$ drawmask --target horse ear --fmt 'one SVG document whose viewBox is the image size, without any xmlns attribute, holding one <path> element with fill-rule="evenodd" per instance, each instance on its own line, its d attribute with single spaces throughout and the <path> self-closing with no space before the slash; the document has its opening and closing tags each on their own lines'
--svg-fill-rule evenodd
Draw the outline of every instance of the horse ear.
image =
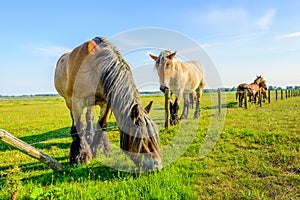
<svg viewBox="0 0 300 200">
<path fill-rule="evenodd" d="M 153 103 L 153 101 L 150 101 L 148 105 L 144 108 L 147 114 L 148 112 L 148 115 L 150 111 Z"/>
<path fill-rule="evenodd" d="M 139 118 L 140 114 L 138 107 L 138 104 L 135 104 L 131 110 L 131 111 L 130 115 L 132 119 L 134 122 L 135 123 L 138 118 Z"/>
<path fill-rule="evenodd" d="M 173 59 L 175 57 L 176 53 L 176 51 L 173 53 L 172 53 L 169 55 L 168 56 L 169 59 Z"/>
<path fill-rule="evenodd" d="M 154 55 L 150 54 L 148 55 L 155 61 L 156 61 L 158 57 Z"/>
</svg>

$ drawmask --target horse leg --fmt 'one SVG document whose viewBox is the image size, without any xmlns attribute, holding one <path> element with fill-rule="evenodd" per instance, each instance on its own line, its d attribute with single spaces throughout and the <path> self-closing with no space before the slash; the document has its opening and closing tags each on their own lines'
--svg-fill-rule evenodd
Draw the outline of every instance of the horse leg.
<svg viewBox="0 0 300 200">
<path fill-rule="evenodd" d="M 243 95 L 242 96 L 241 92 L 237 92 L 237 94 L 239 102 L 239 107 L 242 107 Z"/>
<path fill-rule="evenodd" d="M 244 92 L 240 92 L 240 107 L 242 107 L 244 100 L 244 98 L 247 98 L 247 94 L 245 97 Z"/>
<path fill-rule="evenodd" d="M 75 157 L 77 156 L 74 156 L 79 154 L 79 149 L 75 147 L 79 146 L 79 141 L 80 139 L 78 134 L 77 131 L 74 120 L 72 113 L 71 111 L 70 113 L 72 121 L 72 125 L 71 127 L 70 134 L 72 138 L 72 140 L 73 140 L 71 144 L 70 157 L 70 164 L 74 164 L 76 163 L 75 158 Z"/>
<path fill-rule="evenodd" d="M 106 131 L 108 124 L 108 120 L 111 114 L 111 112 L 112 112 L 110 107 L 106 105 L 106 107 L 105 108 L 101 108 L 101 111 L 100 116 L 98 121 L 98 125 L 100 129 L 101 128 L 104 131 Z"/>
<path fill-rule="evenodd" d="M 174 103 L 170 102 L 170 116 L 171 114 L 170 123 L 171 125 L 175 125 L 177 124 L 179 120 L 178 119 L 179 101 L 177 97 L 176 98 Z"/>
<path fill-rule="evenodd" d="M 103 108 L 101 108 L 101 114 L 99 119 L 97 123 L 97 131 L 98 141 L 99 147 L 97 148 L 103 148 L 105 153 L 107 154 L 111 152 L 111 147 L 107 136 L 106 131 L 108 124 L 108 120 L 112 112 L 110 107 L 107 104 L 104 111 L 103 110 L 102 112 Z"/>
<path fill-rule="evenodd" d="M 192 93 L 189 94 L 189 97 L 192 110 L 194 107 L 194 102 L 195 98 L 194 100 L 195 95 L 193 91 Z"/>
<path fill-rule="evenodd" d="M 86 136 L 87 136 L 86 138 L 88 142 L 89 146 L 91 144 L 95 133 L 94 128 L 94 111 L 95 107 L 93 106 L 89 106 L 87 107 L 86 116 L 86 134 L 87 132 Z"/>
<path fill-rule="evenodd" d="M 197 87 L 196 94 L 196 106 L 194 114 L 194 119 L 199 119 L 200 117 L 200 101 L 202 94 L 202 89 L 198 88 Z"/>
<path fill-rule="evenodd" d="M 86 117 L 86 121 L 87 125 L 86 126 L 86 130 L 87 132 L 95 130 L 94 129 L 94 111 L 95 107 L 93 106 L 88 106 L 87 108 Z"/>
<path fill-rule="evenodd" d="M 184 94 L 184 106 L 181 117 L 180 116 L 180 120 L 184 120 L 187 119 L 188 115 L 188 111 L 189 103 L 188 94 Z"/>
<path fill-rule="evenodd" d="M 87 109 L 86 116 L 87 126 L 86 133 L 90 133 L 85 135 L 87 135 L 87 140 L 91 150 L 93 157 L 96 157 L 98 150 L 100 149 L 102 144 L 101 141 L 102 133 L 103 135 L 102 130 L 96 130 L 95 132 L 94 125 L 94 114 L 95 106 L 89 106 Z"/>
<path fill-rule="evenodd" d="M 72 139 L 73 139 L 71 146 L 70 155 L 70 164 L 89 163 L 92 157 L 90 148 L 84 135 L 83 120 L 83 115 L 82 113 L 83 109 L 79 102 L 74 105 L 72 110 L 73 122 L 75 121 L 76 133 L 72 135 Z"/>
</svg>

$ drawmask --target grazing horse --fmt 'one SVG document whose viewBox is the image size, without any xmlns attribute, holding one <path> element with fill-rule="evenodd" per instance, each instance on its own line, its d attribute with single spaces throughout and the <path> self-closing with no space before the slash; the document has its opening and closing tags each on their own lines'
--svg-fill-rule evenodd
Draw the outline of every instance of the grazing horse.
<svg viewBox="0 0 300 200">
<path fill-rule="evenodd" d="M 63 96 L 70 111 L 72 120 L 71 135 L 73 140 L 71 145 L 70 156 L 70 164 L 87 163 L 95 155 L 93 146 L 99 146 L 101 139 L 96 131 L 93 136 L 93 131 L 88 131 L 84 129 L 83 114 L 83 108 L 87 108 L 86 118 L 87 124 L 87 129 L 92 129 L 93 116 L 92 115 L 95 105 L 100 105 L 103 109 L 103 111 L 97 125 L 101 133 L 106 136 L 104 131 L 110 111 L 112 111 L 116 119 L 120 132 L 120 146 L 124 153 L 128 155 L 137 166 L 147 170 L 162 169 L 158 130 L 156 125 L 142 106 L 138 91 L 134 82 L 130 66 L 125 60 L 117 48 L 110 42 L 102 37 L 97 37 L 92 40 L 85 42 L 70 52 L 61 56 L 56 65 L 55 78 L 55 86 L 59 94 Z"/>
<path fill-rule="evenodd" d="M 255 104 L 256 102 L 256 98 L 260 89 L 260 88 L 264 88 L 266 91 L 267 89 L 266 81 L 260 76 L 256 76 L 258 77 L 252 82 L 254 83 L 249 84 L 243 83 L 237 86 L 236 99 L 240 100 L 239 101 L 239 106 L 242 107 L 242 103 L 244 98 L 244 91 L 246 88 L 247 92 L 247 96 L 249 97 L 249 102 L 254 101 Z"/>
<path fill-rule="evenodd" d="M 158 57 L 151 54 L 150 53 L 150 57 L 155 61 L 155 67 L 158 73 L 160 84 L 160 89 L 163 93 L 168 88 L 174 93 L 176 97 L 175 101 L 173 105 L 178 110 L 179 106 L 180 98 L 184 98 L 184 107 L 180 119 L 182 120 L 187 119 L 188 114 L 189 100 L 189 93 L 196 93 L 196 106 L 194 114 L 194 118 L 198 119 L 200 116 L 200 99 L 202 95 L 202 91 L 205 87 L 206 83 L 204 75 L 204 71 L 201 64 L 197 61 L 181 62 L 175 58 L 176 52 L 172 53 L 167 50 L 163 50 Z M 174 114 L 170 117 L 175 120 L 173 124 L 176 124 L 178 120 L 178 114 Z"/>
</svg>

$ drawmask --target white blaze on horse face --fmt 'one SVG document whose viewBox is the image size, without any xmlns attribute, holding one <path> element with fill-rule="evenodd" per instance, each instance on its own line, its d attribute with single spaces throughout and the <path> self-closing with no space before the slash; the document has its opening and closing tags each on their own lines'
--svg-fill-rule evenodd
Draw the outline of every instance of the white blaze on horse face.
<svg viewBox="0 0 300 200">
<path fill-rule="evenodd" d="M 158 63 L 156 69 L 157 67 L 157 70 L 159 78 L 160 84 L 161 86 L 170 88 L 170 79 L 172 76 L 172 67 L 170 62 L 166 61 L 167 62 Z"/>
</svg>

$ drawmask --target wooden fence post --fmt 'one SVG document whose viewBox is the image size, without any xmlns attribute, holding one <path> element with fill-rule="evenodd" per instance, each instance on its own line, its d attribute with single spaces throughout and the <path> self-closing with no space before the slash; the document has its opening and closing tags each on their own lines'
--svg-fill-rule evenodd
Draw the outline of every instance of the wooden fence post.
<svg viewBox="0 0 300 200">
<path fill-rule="evenodd" d="M 276 88 L 275 92 L 276 98 L 276 102 L 278 99 L 278 93 Z"/>
<path fill-rule="evenodd" d="M 281 88 L 281 101 L 283 98 L 283 90 Z"/>
<path fill-rule="evenodd" d="M 51 168 L 55 170 L 57 170 L 61 171 L 63 168 L 63 167 L 57 160 L 50 156 L 43 153 L 30 145 L 19 139 L 14 136 L 6 131 L 0 129 L 0 140 L 6 144 L 7 144 L 17 149 L 33 158 L 37 159 Z"/>
<path fill-rule="evenodd" d="M 218 88 L 218 112 L 221 113 L 221 90 L 222 89 Z"/>
<path fill-rule="evenodd" d="M 245 89 L 244 92 L 244 106 L 246 110 L 247 108 L 247 89 Z"/>
<path fill-rule="evenodd" d="M 285 90 L 286 100 L 288 97 L 288 90 Z"/>
<path fill-rule="evenodd" d="M 261 98 L 262 94 L 261 96 L 261 90 L 259 90 L 258 97 L 258 99 L 260 107 L 262 107 L 262 96 Z"/>
<path fill-rule="evenodd" d="M 270 105 L 270 94 L 271 94 L 270 90 L 268 90 L 268 102 Z"/>
<path fill-rule="evenodd" d="M 170 91 L 171 90 L 167 89 L 165 91 L 165 129 L 169 129 L 168 128 L 170 125 Z"/>
</svg>

